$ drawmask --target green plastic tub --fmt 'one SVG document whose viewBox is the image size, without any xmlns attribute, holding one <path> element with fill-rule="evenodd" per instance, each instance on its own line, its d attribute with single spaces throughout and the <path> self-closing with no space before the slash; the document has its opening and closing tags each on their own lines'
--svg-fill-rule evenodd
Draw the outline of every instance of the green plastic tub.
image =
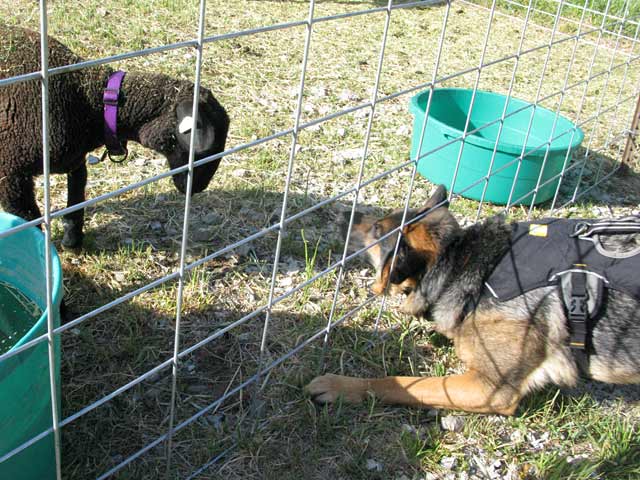
<svg viewBox="0 0 640 480">
<path fill-rule="evenodd" d="M 0 353 L 6 353 L 47 332 L 44 235 L 38 228 L 32 227 L 0 239 L 0 324 Z M 0 457 L 51 427 L 52 423 L 50 379 L 47 342 L 45 341 L 16 355 L 0 361 Z M 46 480 L 55 478 L 55 456 L 53 434 L 50 434 L 4 462 L 0 463 L 0 479 L 15 480 Z M 59 258 L 52 246 L 53 300 L 54 320 L 57 327 L 60 322 L 60 305 L 62 298 L 62 273 Z M 21 224 L 25 221 L 0 211 L 0 232 Z M 56 366 L 57 385 L 59 390 L 59 362 Z M 59 340 L 56 347 L 59 360 Z"/>
<path fill-rule="evenodd" d="M 551 134 L 555 138 L 550 145 L 544 170 L 540 182 L 541 186 L 535 199 L 536 204 L 553 198 L 560 178 L 546 182 L 562 171 L 568 148 L 572 151 L 579 147 L 584 137 L 583 131 L 566 118 L 559 116 L 554 130 L 555 113 L 540 106 L 536 107 L 523 161 L 515 160 L 520 156 L 533 110 L 533 104 L 511 97 L 508 104 L 503 129 L 500 135 L 485 197 L 486 201 L 505 205 L 509 200 L 513 183 L 519 163 L 521 164 L 511 199 L 512 203 L 530 204 L 541 172 L 546 149 L 544 144 L 549 141 Z M 466 89 L 442 88 L 434 91 L 420 156 L 462 136 L 467 119 L 473 91 Z M 499 130 L 500 123 L 496 122 L 466 138 L 453 191 L 474 200 L 481 200 L 485 182 L 481 181 L 488 173 Z M 420 158 L 417 172 L 436 184 L 444 184 L 450 191 L 461 143 L 458 141 Z M 476 95 L 467 132 L 501 119 L 507 96 L 479 90 Z M 418 151 L 429 91 L 415 95 L 410 102 L 410 111 L 414 116 L 411 159 L 419 158 Z M 541 145 L 535 152 L 527 153 Z"/>
</svg>

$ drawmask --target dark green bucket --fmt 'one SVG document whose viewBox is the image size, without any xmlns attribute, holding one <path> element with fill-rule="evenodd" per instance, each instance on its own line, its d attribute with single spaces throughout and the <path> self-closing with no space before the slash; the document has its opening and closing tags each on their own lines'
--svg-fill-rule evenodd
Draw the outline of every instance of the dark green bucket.
<svg viewBox="0 0 640 480">
<path fill-rule="evenodd" d="M 0 239 L 0 309 L 0 354 L 10 351 L 47 332 L 44 235 L 38 228 L 32 227 Z M 0 361 L 0 458 L 52 426 L 51 393 L 47 341 Z M 0 479 L 15 480 L 47 480 L 56 478 L 55 457 L 53 434 L 50 434 L 0 464 Z M 54 326 L 60 325 L 60 305 L 62 298 L 62 272 L 60 262 L 55 250 L 51 246 L 52 262 L 53 297 Z M 20 218 L 0 212 L 0 231 L 4 231 L 25 222 Z M 56 352 L 56 382 L 59 390 L 60 383 L 59 376 L 60 343 L 58 339 L 55 344 Z"/>
<path fill-rule="evenodd" d="M 512 203 L 530 204 L 533 198 L 532 192 L 540 179 L 540 186 L 534 203 L 540 203 L 553 198 L 560 178 L 551 179 L 562 171 L 568 149 L 570 162 L 572 151 L 578 148 L 584 137 L 583 131 L 565 117 L 558 116 L 554 131 L 555 112 L 536 106 L 523 160 L 517 161 L 520 156 L 533 110 L 533 104 L 510 97 L 503 128 L 499 140 L 484 200 L 498 204 L 506 204 L 509 200 L 513 183 L 519 163 L 521 163 L 511 198 Z M 477 91 L 467 132 L 492 122 L 496 122 L 466 137 L 453 192 L 480 201 L 485 183 L 483 179 L 488 173 L 499 130 L 500 123 L 495 121 L 501 118 L 507 97 L 493 92 Z M 462 136 L 467 119 L 473 91 L 468 89 L 443 88 L 434 90 L 420 156 Z M 450 191 L 460 148 L 460 140 L 420 159 L 418 165 L 418 172 L 435 184 L 444 184 Z M 425 91 L 413 97 L 410 102 L 410 111 L 414 116 L 411 158 L 416 160 L 429 92 Z M 540 178 L 546 145 L 553 133 L 554 140 L 550 144 L 544 170 Z M 535 152 L 527 153 L 541 145 Z"/>
</svg>

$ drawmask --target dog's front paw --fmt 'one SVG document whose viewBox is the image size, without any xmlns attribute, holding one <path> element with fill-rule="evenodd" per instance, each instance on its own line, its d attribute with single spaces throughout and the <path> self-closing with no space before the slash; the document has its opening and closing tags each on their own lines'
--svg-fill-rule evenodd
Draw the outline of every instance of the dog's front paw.
<svg viewBox="0 0 640 480">
<path fill-rule="evenodd" d="M 406 298 L 399 308 L 400 312 L 405 314 L 414 316 L 419 317 L 426 312 L 426 303 L 421 295 L 415 291 L 411 291 Z"/>
<path fill-rule="evenodd" d="M 304 388 L 312 397 L 315 402 L 322 403 L 331 403 L 335 402 L 340 398 L 349 403 L 360 403 L 365 399 L 367 391 L 367 382 L 363 379 L 331 374 L 327 374 L 315 378 Z"/>
</svg>

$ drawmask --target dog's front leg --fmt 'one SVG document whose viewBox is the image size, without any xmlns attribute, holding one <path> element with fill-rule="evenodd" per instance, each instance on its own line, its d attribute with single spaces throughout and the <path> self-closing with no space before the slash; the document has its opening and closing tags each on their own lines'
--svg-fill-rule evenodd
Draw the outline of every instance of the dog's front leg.
<svg viewBox="0 0 640 480">
<path fill-rule="evenodd" d="M 427 304 L 425 299 L 422 295 L 418 290 L 414 290 L 409 293 L 404 301 L 400 307 L 400 311 L 406 314 L 418 317 L 422 316 L 427 310 Z"/>
<path fill-rule="evenodd" d="M 469 371 L 463 374 L 440 377 L 389 377 L 373 379 L 366 379 L 329 374 L 315 378 L 306 388 L 316 401 L 322 403 L 336 402 L 339 397 L 350 403 L 358 403 L 365 399 L 368 394 L 372 394 L 384 403 L 424 407 L 432 407 L 482 413 L 496 413 L 506 415 L 514 414 L 521 396 L 513 388 L 502 385 L 493 385 L 476 372 Z"/>
</svg>

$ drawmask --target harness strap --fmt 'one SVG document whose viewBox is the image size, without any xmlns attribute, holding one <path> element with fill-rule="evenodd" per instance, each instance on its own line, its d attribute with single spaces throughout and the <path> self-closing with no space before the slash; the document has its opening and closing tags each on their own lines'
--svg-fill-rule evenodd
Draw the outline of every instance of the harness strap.
<svg viewBox="0 0 640 480">
<path fill-rule="evenodd" d="M 571 272 L 571 286 L 570 303 L 568 307 L 568 315 L 570 331 L 570 347 L 578 349 L 585 350 L 587 346 L 589 327 L 588 323 L 589 319 L 589 315 L 588 300 L 589 296 L 586 286 L 586 273 L 580 272 Z"/>
</svg>

